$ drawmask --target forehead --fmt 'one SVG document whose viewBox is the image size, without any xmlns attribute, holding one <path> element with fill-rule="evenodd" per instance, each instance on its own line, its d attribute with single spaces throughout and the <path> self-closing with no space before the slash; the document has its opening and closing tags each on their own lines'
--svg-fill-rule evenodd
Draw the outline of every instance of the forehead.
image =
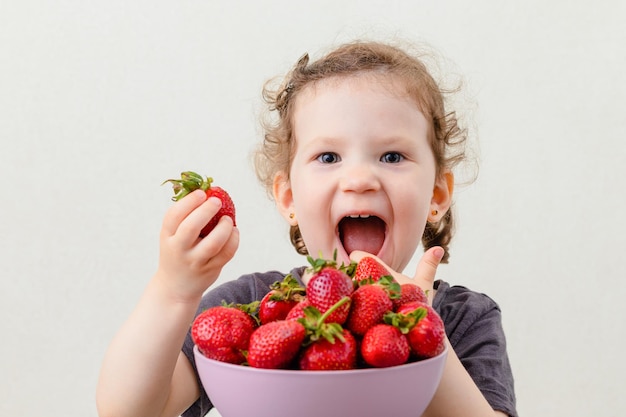
<svg viewBox="0 0 626 417">
<path fill-rule="evenodd" d="M 396 98 L 400 98 L 404 99 L 411 98 L 405 81 L 399 77 L 386 72 L 370 71 L 366 71 L 348 75 L 337 75 L 314 81 L 309 83 L 301 90 L 296 98 L 296 102 L 306 99 L 310 99 L 317 93 L 322 90 L 328 91 L 343 87 L 355 90 L 361 90 L 365 89 L 380 92 L 384 92 Z"/>
<path fill-rule="evenodd" d="M 347 75 L 335 75 L 307 83 L 293 98 L 292 112 L 289 116 L 291 127 L 294 127 L 295 115 L 305 102 L 309 102 L 319 96 L 332 96 L 334 90 L 361 92 L 366 90 L 377 93 L 382 93 L 388 97 L 414 104 L 416 111 L 430 120 L 433 113 L 432 104 L 427 89 L 419 80 L 386 71 L 364 71 Z M 428 123 L 432 129 L 432 122 Z"/>
<path fill-rule="evenodd" d="M 420 125 L 424 123 L 424 115 L 416 99 L 409 94 L 403 80 L 385 73 L 371 72 L 366 72 L 347 76 L 334 76 L 308 84 L 300 90 L 294 99 L 292 118 L 292 127 L 295 129 L 307 120 L 317 117 L 348 116 L 348 111 L 365 112 L 375 112 L 382 117 L 399 117 L 403 115 L 407 117 L 421 119 Z"/>
<path fill-rule="evenodd" d="M 321 81 L 300 91 L 294 103 L 292 118 L 293 152 L 329 141 L 336 144 L 345 139 L 364 141 L 372 144 L 389 143 L 400 140 L 407 144 L 413 143 L 420 147 L 428 146 L 430 125 L 414 101 L 404 90 L 402 84 L 385 77 L 360 76 L 335 78 Z"/>
</svg>

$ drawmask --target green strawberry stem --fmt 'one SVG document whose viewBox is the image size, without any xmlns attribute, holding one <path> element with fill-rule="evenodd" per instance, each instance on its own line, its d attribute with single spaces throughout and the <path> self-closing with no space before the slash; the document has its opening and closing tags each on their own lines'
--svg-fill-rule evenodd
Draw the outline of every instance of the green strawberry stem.
<svg viewBox="0 0 626 417">
<path fill-rule="evenodd" d="M 314 258 L 308 254 L 307 258 L 308 262 L 312 265 L 306 270 L 313 273 L 319 272 L 326 267 L 331 267 L 336 269 L 345 273 L 351 278 L 354 274 L 354 267 L 352 262 L 347 265 L 342 262 L 339 266 L 337 263 L 337 248 L 333 252 L 333 259 L 326 259 L 322 258 L 321 250 L 318 258 Z"/>
<path fill-rule="evenodd" d="M 401 295 L 401 287 L 399 283 L 390 275 L 384 275 L 379 279 L 378 284 L 384 287 L 388 294 L 391 299 L 399 299 Z"/>
<path fill-rule="evenodd" d="M 258 312 L 260 304 L 260 301 L 254 301 L 248 304 L 234 303 L 235 302 L 228 303 L 224 300 L 222 300 L 221 305 L 225 307 L 236 308 L 247 314 L 254 320 L 257 325 L 260 325 L 260 320 L 258 316 Z"/>
<path fill-rule="evenodd" d="M 354 278 L 356 272 L 356 268 L 358 263 L 356 261 L 352 261 L 347 265 L 345 265 L 345 271 L 348 276 L 352 279 Z"/>
<path fill-rule="evenodd" d="M 324 267 L 337 267 L 336 260 L 329 260 L 322 258 L 320 253 L 320 257 L 315 259 L 308 254 L 307 259 L 311 266 L 308 270 L 314 273 L 321 271 Z M 335 255 L 336 257 L 336 250 Z"/>
<path fill-rule="evenodd" d="M 336 303 L 332 306 L 320 317 L 318 322 L 320 325 L 325 322 L 326 318 L 332 314 L 337 309 L 351 300 L 349 296 L 345 296 L 342 298 Z"/>
<path fill-rule="evenodd" d="M 205 178 L 198 174 L 192 171 L 186 171 L 181 173 L 181 179 L 168 179 L 161 184 L 171 183 L 175 194 L 172 198 L 173 201 L 178 201 L 190 193 L 198 189 L 205 191 L 209 189 L 213 180 L 210 176 Z"/>
<path fill-rule="evenodd" d="M 337 309 L 351 300 L 349 296 L 345 296 L 332 306 L 322 315 L 319 310 L 313 306 L 308 306 L 304 309 L 305 317 L 297 320 L 302 324 L 303 324 L 307 332 L 307 336 L 302 346 L 308 346 L 323 337 L 331 343 L 335 343 L 335 338 L 339 339 L 341 342 L 345 342 L 345 338 L 343 336 L 343 327 L 337 323 L 325 323 L 325 320 Z"/>
<path fill-rule="evenodd" d="M 384 322 L 393 326 L 399 329 L 403 334 L 407 334 L 414 326 L 418 324 L 420 320 L 426 316 L 429 312 L 423 307 L 419 307 L 407 314 L 398 313 L 390 312 L 386 313 L 384 317 Z"/>
<path fill-rule="evenodd" d="M 306 292 L 306 288 L 301 286 L 293 275 L 287 274 L 282 281 L 277 281 L 270 285 L 270 289 L 277 292 L 270 296 L 270 300 L 276 301 L 287 300 L 294 300 L 298 301 Z"/>
</svg>

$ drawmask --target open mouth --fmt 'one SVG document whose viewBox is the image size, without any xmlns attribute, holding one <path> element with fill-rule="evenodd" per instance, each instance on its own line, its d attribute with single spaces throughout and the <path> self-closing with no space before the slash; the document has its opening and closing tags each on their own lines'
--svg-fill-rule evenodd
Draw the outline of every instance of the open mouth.
<svg viewBox="0 0 626 417">
<path fill-rule="evenodd" d="M 386 228 L 385 222 L 377 216 L 363 215 L 345 216 L 338 224 L 339 237 L 347 254 L 349 254 L 355 250 L 364 251 L 376 255 L 380 252 L 385 240 Z"/>
</svg>

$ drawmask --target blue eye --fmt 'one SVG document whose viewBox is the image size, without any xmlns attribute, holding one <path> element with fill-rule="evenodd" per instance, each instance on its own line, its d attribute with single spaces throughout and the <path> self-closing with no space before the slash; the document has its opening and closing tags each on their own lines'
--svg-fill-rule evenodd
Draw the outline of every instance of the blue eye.
<svg viewBox="0 0 626 417">
<path fill-rule="evenodd" d="M 324 164 L 332 164 L 340 161 L 340 157 L 336 153 L 330 152 L 327 152 L 320 154 L 317 158 L 318 161 Z"/>
<path fill-rule="evenodd" d="M 383 162 L 388 163 L 397 163 L 401 162 L 404 158 L 400 153 L 396 152 L 387 152 L 382 156 L 380 160 Z"/>
</svg>

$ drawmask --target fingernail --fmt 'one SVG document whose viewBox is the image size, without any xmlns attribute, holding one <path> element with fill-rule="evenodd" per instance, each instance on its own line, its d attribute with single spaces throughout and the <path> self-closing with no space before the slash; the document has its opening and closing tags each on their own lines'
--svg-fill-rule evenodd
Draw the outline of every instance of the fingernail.
<svg viewBox="0 0 626 417">
<path fill-rule="evenodd" d="M 445 253 L 444 249 L 440 247 L 436 247 L 433 251 L 433 254 L 440 260 L 442 259 Z"/>
<path fill-rule="evenodd" d="M 214 206 L 219 207 L 222 205 L 222 202 L 218 197 L 212 196 L 208 198 L 208 202 L 209 200 Z"/>
<path fill-rule="evenodd" d="M 196 196 L 196 198 L 206 200 L 207 198 L 206 192 L 205 192 L 202 190 L 194 190 L 192 194 Z"/>
</svg>

